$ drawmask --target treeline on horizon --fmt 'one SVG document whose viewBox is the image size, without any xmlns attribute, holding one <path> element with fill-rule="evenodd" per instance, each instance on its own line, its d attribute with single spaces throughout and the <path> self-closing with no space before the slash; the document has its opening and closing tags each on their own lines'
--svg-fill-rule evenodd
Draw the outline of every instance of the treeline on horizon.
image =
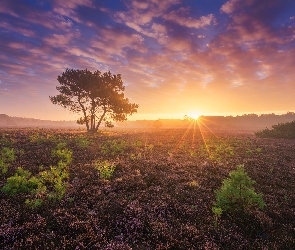
<svg viewBox="0 0 295 250">
<path fill-rule="evenodd" d="M 273 113 L 269 114 L 246 114 L 238 116 L 200 116 L 197 123 L 205 129 L 207 128 L 217 130 L 242 130 L 255 131 L 267 128 L 271 128 L 273 124 L 274 125 L 282 123 L 290 122 L 295 120 L 295 112 L 287 112 L 286 114 L 278 115 Z M 186 128 L 191 122 L 190 120 L 182 119 L 159 119 L 155 121 L 148 120 L 128 121 L 117 125 L 120 127 L 143 127 L 172 128 Z"/>
<path fill-rule="evenodd" d="M 0 127 L 42 127 L 46 128 L 49 127 L 64 128 L 62 127 L 71 128 L 78 128 L 82 125 L 78 125 L 75 121 L 58 121 L 44 120 L 31 118 L 17 117 L 12 117 L 5 114 L 0 114 Z"/>
<path fill-rule="evenodd" d="M 255 114 L 246 114 L 238 116 L 201 116 L 198 120 L 198 124 L 206 129 L 206 126 L 211 129 L 230 130 L 245 130 L 254 131 L 268 127 L 270 128 L 274 125 L 282 123 L 290 122 L 295 120 L 295 112 L 287 112 L 286 114 L 278 115 L 273 113 L 271 114 L 263 114 L 259 115 Z M 31 118 L 16 117 L 12 117 L 5 114 L 0 114 L 0 127 L 54 127 L 61 128 L 65 127 L 70 128 L 84 128 L 83 126 L 79 125 L 74 121 L 59 121 L 43 120 Z M 116 123 L 114 127 L 121 128 L 185 128 L 189 125 L 190 121 L 185 119 L 160 119 L 156 120 L 140 120 L 120 122 Z"/>
</svg>

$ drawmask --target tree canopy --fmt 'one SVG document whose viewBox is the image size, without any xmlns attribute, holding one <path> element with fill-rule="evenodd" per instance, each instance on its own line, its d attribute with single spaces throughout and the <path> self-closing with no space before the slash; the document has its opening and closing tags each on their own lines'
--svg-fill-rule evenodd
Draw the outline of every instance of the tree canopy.
<svg viewBox="0 0 295 250">
<path fill-rule="evenodd" d="M 103 121 L 107 125 L 105 126 L 112 127 L 112 121 L 122 121 L 127 120 L 127 116 L 137 112 L 138 104 L 132 103 L 129 102 L 128 98 L 124 98 L 124 92 L 125 88 L 120 74 L 114 75 L 109 72 L 102 73 L 99 71 L 92 72 L 86 69 L 85 70 L 73 69 L 66 69 L 66 71 L 59 75 L 57 79 L 60 85 L 55 88 L 61 93 L 57 95 L 49 97 L 52 103 L 59 105 L 75 113 L 81 113 L 82 115 L 77 121 L 78 124 L 85 124 L 88 132 L 96 132 Z"/>
</svg>

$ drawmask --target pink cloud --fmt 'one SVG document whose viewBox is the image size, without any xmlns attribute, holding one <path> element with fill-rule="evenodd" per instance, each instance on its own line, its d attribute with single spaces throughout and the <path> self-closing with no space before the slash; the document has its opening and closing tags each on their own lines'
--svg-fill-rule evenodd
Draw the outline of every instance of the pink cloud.
<svg viewBox="0 0 295 250">
<path fill-rule="evenodd" d="M 35 32 L 29 29 L 18 27 L 10 24 L 6 22 L 1 22 L 0 24 L 0 28 L 3 28 L 9 31 L 12 31 L 18 33 L 25 35 L 23 36 L 32 37 L 36 35 L 36 33 Z"/>
<path fill-rule="evenodd" d="M 145 25 L 151 22 L 152 22 L 153 18 L 159 17 L 161 16 L 172 6 L 179 4 L 181 2 L 178 0 L 165 0 L 167 1 L 152 0 L 148 2 L 142 2 L 135 0 L 129 0 L 131 1 L 126 1 L 126 4 L 128 8 L 128 12 L 120 12 L 116 13 L 115 18 L 120 22 L 124 23 L 128 22 L 130 23 L 134 23 L 138 25 Z"/>
<path fill-rule="evenodd" d="M 226 13 L 229 14 L 233 12 L 235 10 L 236 6 L 237 5 L 239 0 L 230 0 L 228 1 L 224 4 L 222 5 L 221 10 L 221 11 Z"/>
<path fill-rule="evenodd" d="M 19 15 L 14 11 L 12 9 L 10 5 L 7 1 L 3 1 L 5 2 L 1 2 L 0 7 L 0 13 L 8 14 L 15 17 L 19 17 Z"/>
<path fill-rule="evenodd" d="M 57 34 L 53 34 L 49 36 L 44 38 L 43 41 L 49 45 L 52 46 L 60 46 L 64 47 L 69 44 L 72 40 L 73 39 L 77 39 L 80 35 L 77 31 L 76 34 L 67 34 L 61 35 Z"/>
<path fill-rule="evenodd" d="M 123 55 L 123 49 L 126 48 L 131 48 L 139 51 L 143 53 L 147 51 L 145 47 L 142 44 L 144 40 L 140 35 L 135 34 L 131 34 L 123 31 L 109 29 L 106 29 L 102 30 L 101 38 L 97 40 L 95 39 L 91 41 L 91 43 L 93 47 L 101 49 L 101 50 L 111 54 Z M 105 45 L 107 44 L 108 46 Z"/>
<path fill-rule="evenodd" d="M 213 14 L 210 14 L 206 16 L 202 16 L 198 19 L 194 19 L 190 17 L 188 8 L 180 8 L 179 10 L 175 11 L 169 13 L 164 15 L 164 17 L 165 19 L 179 24 L 186 27 L 199 29 L 209 25 L 215 22 L 215 18 Z"/>
<path fill-rule="evenodd" d="M 60 0 L 54 0 L 54 3 L 60 7 L 67 9 L 67 8 L 74 9 L 80 6 L 94 7 L 94 4 L 92 0 L 66 0 L 68 1 Z"/>
</svg>

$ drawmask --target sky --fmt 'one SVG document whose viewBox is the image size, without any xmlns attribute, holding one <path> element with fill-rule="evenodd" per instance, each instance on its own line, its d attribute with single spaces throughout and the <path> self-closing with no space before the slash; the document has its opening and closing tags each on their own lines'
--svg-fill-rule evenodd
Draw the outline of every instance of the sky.
<svg viewBox="0 0 295 250">
<path fill-rule="evenodd" d="M 85 69 L 104 72 L 109 71 L 113 74 L 121 74 L 125 87 L 125 96 L 133 103 L 140 104 L 137 113 L 128 118 L 131 120 L 138 119 L 181 118 L 185 115 L 234 115 L 248 113 L 284 113 L 295 110 L 295 0 L 125 0 L 47 0 L 0 0 L 0 113 L 13 116 L 52 120 L 72 120 L 81 117 L 49 102 L 49 96 L 58 95 L 56 88 L 59 84 L 57 77 L 67 69 Z"/>
</svg>

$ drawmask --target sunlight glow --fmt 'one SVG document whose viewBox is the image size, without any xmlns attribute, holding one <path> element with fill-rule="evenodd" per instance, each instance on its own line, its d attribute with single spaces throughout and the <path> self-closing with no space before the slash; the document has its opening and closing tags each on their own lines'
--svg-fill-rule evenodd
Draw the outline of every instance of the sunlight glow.
<svg viewBox="0 0 295 250">
<path fill-rule="evenodd" d="M 188 117 L 196 120 L 201 116 L 201 113 L 197 112 L 190 112 L 188 115 Z"/>
</svg>

